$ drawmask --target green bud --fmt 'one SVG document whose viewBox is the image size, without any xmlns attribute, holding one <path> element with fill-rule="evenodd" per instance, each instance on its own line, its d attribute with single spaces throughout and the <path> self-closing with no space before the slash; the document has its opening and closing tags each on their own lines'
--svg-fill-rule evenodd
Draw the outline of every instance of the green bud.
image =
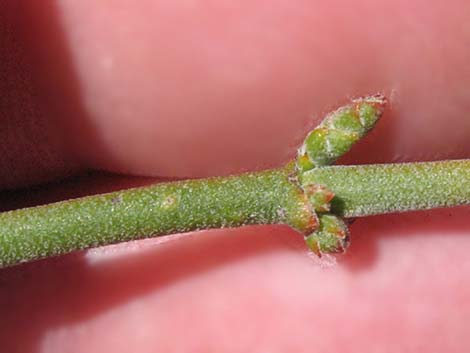
<svg viewBox="0 0 470 353">
<path fill-rule="evenodd" d="M 309 200 L 311 207 L 317 212 L 329 212 L 331 207 L 330 204 L 335 195 L 331 190 L 322 185 L 314 184 L 310 184 L 312 185 L 307 185 L 303 188 Z"/>
<path fill-rule="evenodd" d="M 306 243 L 310 250 L 319 256 L 320 256 L 324 253 L 341 253 L 345 251 L 349 244 L 349 231 L 344 221 L 340 218 L 332 214 L 323 214 L 319 216 L 319 226 L 316 231 L 305 238 Z"/>
<path fill-rule="evenodd" d="M 303 144 L 298 151 L 297 164 L 297 168 L 302 172 L 318 167 L 323 166 L 330 165 L 351 149 L 351 147 L 371 130 L 379 119 L 386 103 L 386 99 L 381 95 L 376 95 L 368 97 L 356 99 L 350 104 L 340 108 L 334 112 L 327 115 L 320 125 L 308 134 Z"/>
</svg>

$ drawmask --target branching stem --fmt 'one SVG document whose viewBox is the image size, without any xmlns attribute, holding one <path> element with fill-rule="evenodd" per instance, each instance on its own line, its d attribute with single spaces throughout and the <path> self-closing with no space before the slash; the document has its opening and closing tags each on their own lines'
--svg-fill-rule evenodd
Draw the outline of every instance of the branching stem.
<svg viewBox="0 0 470 353">
<path fill-rule="evenodd" d="M 235 176 L 166 183 L 66 201 L 48 205 L 0 213 L 0 266 L 7 266 L 88 248 L 148 237 L 212 228 L 235 227 L 254 224 L 288 224 L 306 236 L 315 229 L 318 221 L 308 200 L 309 195 L 300 188 L 292 164 L 284 168 Z M 332 166 L 316 168 L 304 173 L 301 183 L 304 187 L 312 184 L 324 185 L 333 191 L 336 195 L 332 201 L 332 213 L 349 217 L 470 204 L 470 160 L 359 166 Z"/>
<path fill-rule="evenodd" d="M 344 251 L 349 243 L 349 232 L 342 217 L 357 217 L 377 214 L 470 204 L 470 160 L 360 166 L 329 166 L 369 132 L 380 118 L 387 100 L 379 94 L 354 100 L 349 104 L 327 115 L 321 124 L 309 133 L 299 151 L 295 161 L 282 168 L 235 176 L 173 182 L 66 201 L 48 205 L 0 213 L 0 267 L 7 266 L 93 247 L 148 237 L 213 228 L 236 227 L 255 224 L 287 224 L 304 235 L 308 247 L 318 255 Z"/>
</svg>

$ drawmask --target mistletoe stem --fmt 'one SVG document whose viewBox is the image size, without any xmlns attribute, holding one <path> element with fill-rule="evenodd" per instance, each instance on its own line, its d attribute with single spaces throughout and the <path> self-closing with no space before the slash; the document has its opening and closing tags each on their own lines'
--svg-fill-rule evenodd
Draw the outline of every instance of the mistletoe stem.
<svg viewBox="0 0 470 353">
<path fill-rule="evenodd" d="M 213 228 L 235 227 L 254 224 L 288 224 L 306 235 L 317 227 L 317 219 L 309 204 L 308 200 L 296 181 L 290 177 L 295 169 L 290 165 L 285 168 L 235 176 L 165 183 L 61 202 L 48 205 L 0 213 L 0 267 L 57 255 L 88 248 L 148 237 Z"/>
<path fill-rule="evenodd" d="M 305 188 L 309 185 L 321 185 L 333 191 L 335 196 L 331 201 L 331 212 L 337 215 L 345 217 L 360 217 L 387 213 L 429 209 L 443 207 L 450 207 L 470 204 L 470 160 L 451 160 L 447 161 L 411 163 L 355 166 L 341 166 L 321 167 L 302 173 L 302 184 Z"/>
<path fill-rule="evenodd" d="M 327 213 L 320 213 L 320 222 L 319 234 L 327 234 L 318 245 L 309 234 L 316 230 L 319 222 L 310 199 L 316 199 L 309 186 L 325 186 L 335 194 L 331 204 L 331 214 L 351 217 L 470 204 L 470 160 L 380 165 L 318 167 L 302 174 L 300 180 L 292 163 L 284 168 L 234 176 L 175 182 L 93 196 L 41 206 L 7 212 L 0 214 L 0 265 L 4 267 L 24 262 L 67 253 L 88 248 L 148 237 L 213 228 L 234 227 L 256 224 L 287 224 L 296 229 L 306 237 L 307 243 L 315 251 L 338 252 L 336 239 L 330 235 L 342 231 L 342 226 Z"/>
<path fill-rule="evenodd" d="M 369 132 L 379 120 L 384 110 L 386 100 L 381 94 L 357 99 L 327 115 L 321 124 L 309 133 L 299 150 L 296 160 L 283 168 L 234 176 L 175 182 L 99 195 L 42 206 L 7 212 L 0 214 L 0 267 L 7 266 L 93 247 L 142 238 L 214 228 L 235 227 L 256 224 L 286 224 L 303 234 L 308 247 L 318 255 L 344 251 L 349 243 L 349 232 L 342 218 L 470 204 L 470 160 L 362 166 L 329 166 Z"/>
</svg>

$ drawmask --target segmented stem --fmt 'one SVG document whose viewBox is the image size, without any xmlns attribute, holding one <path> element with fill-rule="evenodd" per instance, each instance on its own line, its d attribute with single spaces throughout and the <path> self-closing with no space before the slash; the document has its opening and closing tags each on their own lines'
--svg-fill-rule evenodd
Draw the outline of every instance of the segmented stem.
<svg viewBox="0 0 470 353">
<path fill-rule="evenodd" d="M 214 178 L 167 183 L 78 199 L 42 206 L 0 213 L 0 267 L 62 254 L 77 250 L 136 239 L 202 229 L 232 227 L 254 224 L 287 224 L 307 235 L 317 227 L 317 219 L 305 195 L 291 175 L 295 169 L 291 165 L 286 168 L 223 178 Z"/>
<path fill-rule="evenodd" d="M 335 195 L 331 203 L 331 212 L 344 217 L 359 217 L 379 214 L 465 205 L 470 204 L 470 160 L 451 160 L 447 161 L 374 165 L 352 166 L 335 166 L 319 168 L 303 173 L 301 182 L 304 187 L 311 185 L 321 185 L 333 191 Z"/>
<path fill-rule="evenodd" d="M 329 166 L 370 130 L 381 116 L 386 101 L 381 95 L 356 100 L 328 115 L 322 123 L 308 135 L 299 151 L 296 161 L 280 169 L 232 176 L 167 183 L 78 199 L 37 207 L 7 212 L 0 214 L 0 267 L 62 254 L 77 250 L 141 238 L 212 228 L 235 227 L 254 224 L 287 224 L 302 233 L 309 248 L 319 255 L 324 252 L 343 252 L 349 244 L 349 232 L 342 217 L 355 217 L 386 213 L 470 204 L 470 160 L 362 166 Z"/>
<path fill-rule="evenodd" d="M 301 183 L 307 191 L 311 185 L 322 185 L 333 191 L 335 195 L 331 203 L 333 214 L 319 213 L 319 222 L 308 199 L 316 195 L 302 191 L 292 173 L 292 167 L 222 178 L 215 178 L 168 183 L 94 196 L 43 206 L 7 212 L 0 214 L 0 266 L 6 266 L 92 247 L 153 236 L 211 228 L 232 227 L 254 224 L 288 224 L 305 235 L 307 244 L 316 253 L 341 251 L 348 246 L 349 237 L 346 225 L 336 215 L 351 217 L 470 204 L 470 160 L 381 165 L 349 166 L 332 166 L 317 168 L 303 174 Z"/>
</svg>

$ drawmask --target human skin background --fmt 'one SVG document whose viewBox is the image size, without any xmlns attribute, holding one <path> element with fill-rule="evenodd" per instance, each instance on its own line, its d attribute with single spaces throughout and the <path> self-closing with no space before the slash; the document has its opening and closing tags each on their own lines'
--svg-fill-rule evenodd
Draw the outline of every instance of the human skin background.
<svg viewBox="0 0 470 353">
<path fill-rule="evenodd" d="M 386 162 L 470 158 L 470 3 L 464 0 L 438 1 L 238 1 L 10 1 L 0 3 L 0 78 L 0 184 L 7 189 L 51 180 L 90 168 L 143 176 L 194 177 L 225 174 L 278 166 L 290 159 L 307 131 L 318 122 L 322 114 L 353 97 L 380 91 L 390 98 L 390 106 L 378 127 L 341 162 L 346 163 Z M 5 352 L 332 352 L 464 352 L 470 350 L 468 319 L 470 312 L 470 208 L 463 208 L 358 219 L 351 227 L 353 241 L 348 253 L 331 266 L 308 255 L 300 236 L 282 225 L 204 232 L 169 241 L 145 240 L 63 257 L 0 271 L 0 351 Z M 37 202 L 148 182 L 117 177 L 112 184 L 82 179 L 84 183 L 70 183 L 26 193 Z M 10 195 L 11 208 L 17 201 Z"/>
</svg>

